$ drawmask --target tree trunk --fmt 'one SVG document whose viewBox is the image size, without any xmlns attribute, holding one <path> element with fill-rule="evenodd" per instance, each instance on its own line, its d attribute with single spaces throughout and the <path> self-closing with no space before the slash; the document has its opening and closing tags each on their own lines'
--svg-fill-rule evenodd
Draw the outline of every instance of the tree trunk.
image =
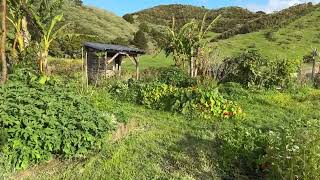
<svg viewBox="0 0 320 180">
<path fill-rule="evenodd" d="M 29 46 L 30 44 L 31 37 L 29 32 L 28 29 L 28 24 L 27 19 L 28 18 L 24 17 L 23 16 L 21 26 L 23 39 L 24 43 L 24 48 Z"/>
<path fill-rule="evenodd" d="M 2 17 L 1 21 L 2 27 L 1 26 L 2 31 L 1 42 L 1 48 L 0 53 L 2 65 L 2 76 L 1 81 L 0 83 L 3 84 L 6 82 L 7 78 L 7 64 L 5 52 L 6 46 L 6 33 L 7 35 L 6 28 L 6 0 L 2 0 L 2 5 L 1 3 L 2 9 Z"/>
<path fill-rule="evenodd" d="M 48 50 L 45 50 L 43 51 L 41 57 L 42 55 L 42 69 L 43 67 L 42 72 L 44 72 L 45 74 L 49 74 L 48 61 Z"/>
<path fill-rule="evenodd" d="M 315 68 L 316 64 L 316 59 L 317 58 L 313 57 L 313 61 L 312 74 L 312 80 L 314 83 L 315 77 L 315 70 L 316 66 Z"/>
<path fill-rule="evenodd" d="M 194 60 L 192 56 L 190 59 L 190 63 L 189 70 L 190 76 L 192 79 L 193 75 L 194 63 Z"/>
</svg>

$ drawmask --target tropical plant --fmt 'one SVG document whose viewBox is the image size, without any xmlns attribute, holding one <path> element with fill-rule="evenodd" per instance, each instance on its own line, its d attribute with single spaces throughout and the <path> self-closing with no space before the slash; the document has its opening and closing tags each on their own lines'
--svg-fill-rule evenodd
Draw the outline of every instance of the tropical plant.
<svg viewBox="0 0 320 180">
<path fill-rule="evenodd" d="M 17 52 L 22 53 L 29 44 L 31 38 L 28 29 L 28 24 L 27 20 L 26 15 L 22 9 L 21 6 L 28 3 L 28 0 L 11 0 L 13 1 L 9 1 L 9 13 L 7 17 L 7 18 L 14 28 L 15 32 L 14 43 L 13 41 L 12 50 L 11 49 L 13 58 L 17 57 Z"/>
<path fill-rule="evenodd" d="M 181 65 L 185 66 L 185 61 L 189 62 L 189 72 L 191 77 L 196 77 L 199 66 L 203 61 L 197 57 L 201 51 L 207 50 L 206 46 L 207 47 L 209 43 L 208 39 L 206 37 L 207 33 L 212 29 L 216 22 L 220 19 L 221 15 L 217 16 L 207 27 L 206 24 L 207 14 L 205 14 L 203 18 L 202 23 L 199 24 L 195 19 L 178 29 L 177 30 L 176 25 L 175 18 L 173 18 L 172 27 L 167 29 L 168 32 L 165 37 L 166 41 L 163 48 L 168 56 L 169 55 L 172 54 L 174 58 L 176 66 L 181 66 Z"/>
<path fill-rule="evenodd" d="M 28 12 L 32 15 L 32 19 L 39 31 L 40 35 L 40 49 L 41 49 L 39 53 L 39 69 L 41 73 L 48 73 L 48 55 L 50 46 L 53 40 L 55 40 L 60 34 L 61 36 L 61 32 L 67 28 L 68 24 L 61 26 L 57 28 L 57 24 L 62 21 L 63 17 L 63 14 L 57 14 L 58 9 L 61 8 L 63 1 L 61 0 L 57 0 L 50 2 L 46 0 L 42 0 L 39 4 L 39 7 L 37 8 L 33 5 L 29 5 L 29 10 Z"/>
</svg>

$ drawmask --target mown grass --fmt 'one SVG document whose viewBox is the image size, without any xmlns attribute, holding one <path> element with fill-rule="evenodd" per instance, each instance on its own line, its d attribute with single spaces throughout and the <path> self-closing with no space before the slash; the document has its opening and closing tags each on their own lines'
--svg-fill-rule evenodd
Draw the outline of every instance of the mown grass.
<svg viewBox="0 0 320 180">
<path fill-rule="evenodd" d="M 220 41 L 217 43 L 219 51 L 223 56 L 230 56 L 236 53 L 240 53 L 243 49 L 252 48 L 256 48 L 260 50 L 265 55 L 269 57 L 274 58 L 302 59 L 304 55 L 310 54 L 313 48 L 320 48 L 320 28 L 319 30 L 320 22 L 319 20 L 320 16 L 320 8 L 301 18 L 282 28 L 278 29 L 270 29 L 243 35 L 238 35 L 229 39 Z M 267 38 L 266 34 L 271 32 L 271 38 Z"/>
<path fill-rule="evenodd" d="M 49 59 L 49 63 L 52 69 L 55 73 L 56 74 L 60 75 L 73 74 L 74 72 L 78 72 L 80 71 L 83 64 L 81 59 L 76 59 L 56 58 L 50 57 Z M 139 70 L 142 71 L 149 69 L 156 68 L 167 67 L 175 64 L 174 63 L 173 60 L 171 56 L 167 57 L 166 57 L 164 53 L 160 53 L 155 55 L 148 55 L 150 54 L 144 55 L 139 57 Z M 132 63 L 130 59 L 126 58 L 123 63 L 122 66 L 122 70 L 126 72 L 131 73 L 135 72 L 136 70 L 135 64 Z"/>
<path fill-rule="evenodd" d="M 152 68 L 156 68 L 167 67 L 173 65 L 174 65 L 174 63 L 172 57 L 166 57 L 164 53 L 161 52 L 161 53 L 154 55 L 145 55 L 140 57 L 140 63 L 139 67 L 140 71 L 141 71 Z M 131 72 L 135 72 L 135 66 L 129 59 L 125 59 L 125 63 L 123 65 L 123 70 L 126 71 Z"/>
</svg>

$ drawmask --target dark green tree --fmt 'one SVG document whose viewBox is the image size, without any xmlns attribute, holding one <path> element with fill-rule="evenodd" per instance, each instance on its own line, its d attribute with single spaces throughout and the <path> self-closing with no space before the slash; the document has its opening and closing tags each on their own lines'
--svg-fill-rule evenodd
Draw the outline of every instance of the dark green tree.
<svg viewBox="0 0 320 180">
<path fill-rule="evenodd" d="M 148 41 L 146 37 L 145 38 L 145 34 L 142 30 L 138 30 L 135 35 L 133 40 L 132 44 L 138 48 L 145 50 L 148 48 L 148 43 L 147 45 Z"/>
<path fill-rule="evenodd" d="M 124 38 L 120 37 L 118 37 L 110 42 L 112 43 L 110 44 L 122 45 L 126 46 L 130 45 L 130 42 Z"/>
<path fill-rule="evenodd" d="M 146 23 L 142 23 L 139 25 L 139 29 L 144 32 L 147 33 L 151 32 L 150 31 L 149 27 Z"/>
<path fill-rule="evenodd" d="M 123 20 L 124 19 L 128 22 L 132 24 L 133 24 L 135 20 L 134 19 L 132 15 L 128 14 L 127 14 L 123 16 Z"/>
</svg>

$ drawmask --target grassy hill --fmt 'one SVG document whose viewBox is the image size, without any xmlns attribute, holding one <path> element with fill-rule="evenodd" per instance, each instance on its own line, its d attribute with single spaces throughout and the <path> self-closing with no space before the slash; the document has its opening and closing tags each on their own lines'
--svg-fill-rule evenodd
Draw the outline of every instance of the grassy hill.
<svg viewBox="0 0 320 180">
<path fill-rule="evenodd" d="M 214 10 L 210 10 L 203 7 L 199 7 L 188 5 L 173 4 L 171 5 L 162 5 L 147 9 L 134 13 L 125 15 L 124 18 L 127 19 L 133 18 L 135 23 L 147 23 L 147 24 L 167 26 L 171 24 L 173 18 L 174 16 L 178 25 L 184 24 L 192 19 L 202 20 L 204 14 L 208 12 L 208 23 L 222 13 L 223 17 L 220 21 L 218 25 L 213 30 L 214 32 L 218 32 L 220 33 L 228 30 L 235 26 L 239 25 L 259 17 L 262 15 L 258 13 L 249 12 L 251 11 L 238 7 L 228 7 Z"/>
<path fill-rule="evenodd" d="M 109 43 L 114 41 L 120 37 L 122 42 L 126 42 L 133 39 L 134 34 L 137 30 L 136 26 L 129 23 L 122 18 L 112 13 L 105 10 L 94 7 L 82 6 L 76 5 L 70 2 L 65 4 L 62 10 L 64 14 L 65 23 L 69 23 L 70 25 L 69 31 L 73 32 L 77 34 L 83 34 L 91 36 L 86 36 L 76 37 L 69 39 L 60 39 L 54 42 L 51 48 L 50 55 L 57 57 L 64 57 L 66 54 L 73 57 L 81 57 L 81 47 L 83 42 L 90 41 Z"/>
<path fill-rule="evenodd" d="M 80 31 L 84 33 L 98 36 L 102 41 L 110 41 L 115 39 L 119 37 L 122 37 L 126 39 L 132 39 L 133 35 L 137 28 L 120 17 L 110 12 L 97 8 L 93 7 L 81 6 L 66 6 L 64 9 L 65 18 L 67 22 L 75 23 L 76 28 Z"/>
<path fill-rule="evenodd" d="M 277 29 L 273 29 L 273 28 L 247 34 L 235 36 L 226 40 L 222 40 L 217 43 L 219 51 L 222 56 L 227 56 L 239 52 L 244 49 L 249 48 L 256 48 L 262 51 L 262 53 L 269 57 L 292 58 L 301 58 L 306 54 L 310 53 L 311 49 L 316 47 L 320 49 L 320 8 L 318 8 L 309 13 L 281 28 Z"/>
<path fill-rule="evenodd" d="M 228 38 L 238 34 L 244 34 L 254 32 L 265 29 L 270 28 L 279 28 L 289 24 L 290 23 L 306 15 L 311 12 L 312 12 L 319 7 L 320 7 L 319 5 L 314 5 L 311 3 L 305 3 L 303 4 L 299 4 L 288 8 L 281 11 L 269 14 L 261 14 L 261 16 L 252 20 L 247 21 L 244 23 L 237 26 L 235 26 L 226 31 L 222 33 L 218 36 L 218 39 L 228 39 Z"/>
</svg>

